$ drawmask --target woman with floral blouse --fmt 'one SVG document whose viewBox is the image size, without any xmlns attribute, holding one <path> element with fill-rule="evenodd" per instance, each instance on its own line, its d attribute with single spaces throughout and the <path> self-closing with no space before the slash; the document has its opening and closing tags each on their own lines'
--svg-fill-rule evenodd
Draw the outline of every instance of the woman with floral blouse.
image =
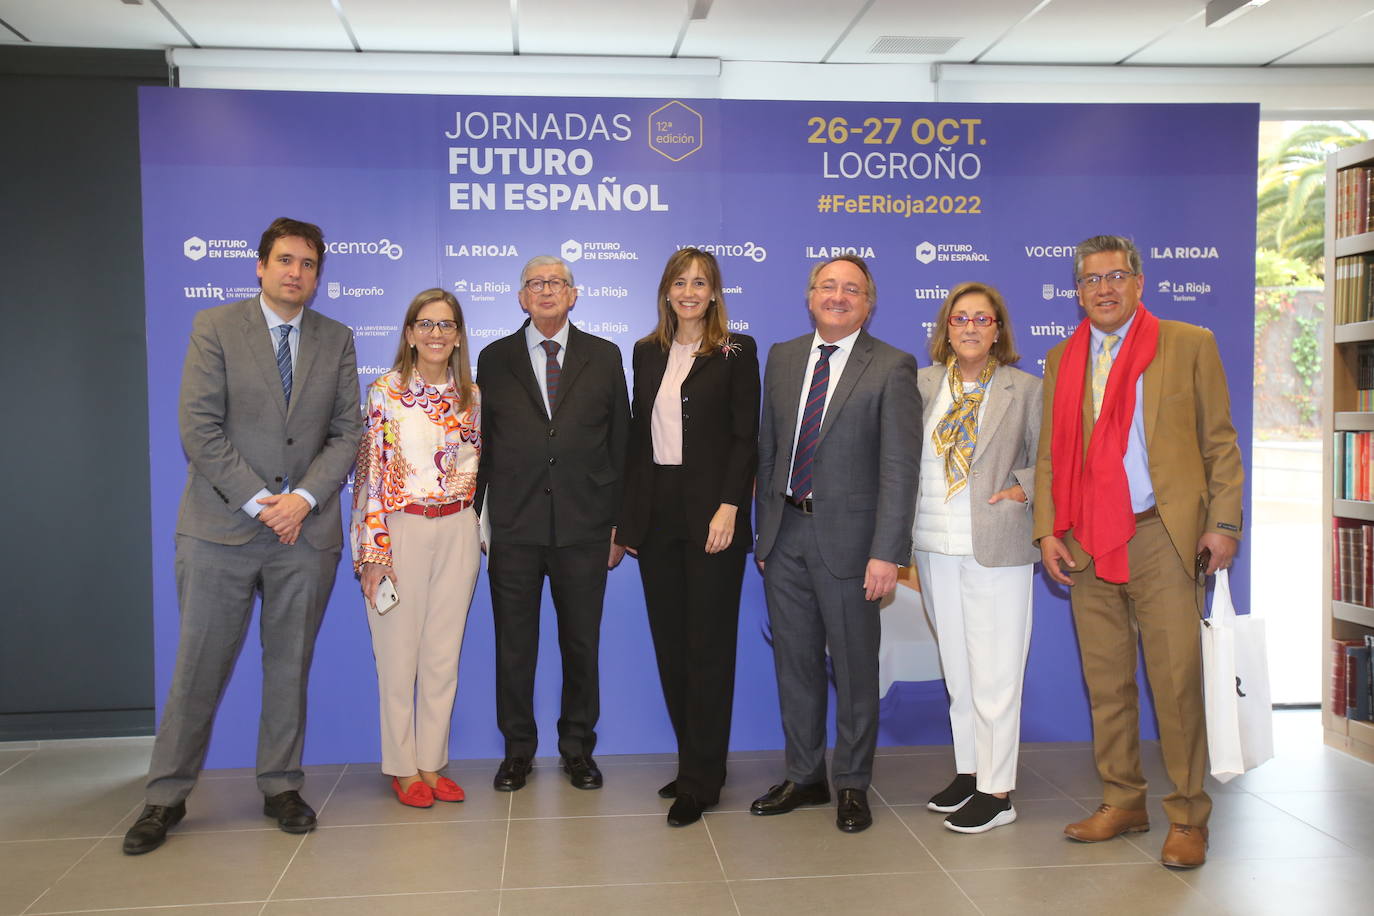
<svg viewBox="0 0 1374 916">
<path fill-rule="evenodd" d="M 378 673 L 383 773 L 393 776 L 391 786 L 402 805 L 430 807 L 436 801 L 462 802 L 464 790 L 439 772 L 448 764 L 449 733 L 465 622 L 479 567 L 478 520 L 472 507 L 481 447 L 479 392 L 473 381 L 461 307 L 453 295 L 437 287 L 417 294 L 405 314 L 402 340 L 392 369 L 371 383 L 364 398 L 365 425 L 355 473 L 352 537 L 354 567 L 361 580 Z M 389 607 L 386 596 L 385 578 L 399 600 Z"/>
</svg>

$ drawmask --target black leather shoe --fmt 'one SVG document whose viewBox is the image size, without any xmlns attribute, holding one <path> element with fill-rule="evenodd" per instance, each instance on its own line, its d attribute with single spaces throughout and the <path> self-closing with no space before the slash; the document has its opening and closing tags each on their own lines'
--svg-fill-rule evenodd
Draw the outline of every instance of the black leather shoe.
<svg viewBox="0 0 1374 916">
<path fill-rule="evenodd" d="M 585 757 L 564 757 L 562 761 L 562 768 L 569 775 L 571 784 L 574 788 L 586 790 L 600 789 L 603 785 L 602 773 L 589 755 Z"/>
<path fill-rule="evenodd" d="M 263 815 L 275 818 L 281 830 L 293 834 L 303 834 L 315 830 L 317 823 L 316 812 L 301 797 L 297 791 L 291 790 L 264 798 Z"/>
<path fill-rule="evenodd" d="M 525 786 L 527 776 L 531 770 L 531 763 L 528 758 L 520 757 L 505 757 L 501 763 L 493 780 L 494 790 L 507 792 L 519 790 Z"/>
<path fill-rule="evenodd" d="M 788 813 L 803 805 L 817 805 L 828 804 L 831 798 L 828 785 L 822 782 L 803 785 L 788 780 L 781 784 L 772 786 L 770 790 L 751 804 L 750 813 L 757 815 L 772 815 Z"/>
<path fill-rule="evenodd" d="M 836 823 L 839 830 L 849 833 L 861 832 L 872 825 L 873 819 L 865 790 L 848 788 L 838 790 L 838 802 Z"/>
<path fill-rule="evenodd" d="M 182 820 L 186 811 L 184 802 L 171 806 L 146 805 L 136 821 L 127 832 L 123 844 L 123 852 L 127 855 L 141 855 L 152 851 L 164 844 L 168 830 Z"/>
<path fill-rule="evenodd" d="M 674 827 L 683 827 L 696 822 L 701 819 L 704 807 L 695 797 L 688 793 L 678 794 L 667 816 L 667 825 Z"/>
<path fill-rule="evenodd" d="M 657 792 L 658 796 L 665 799 L 672 799 L 677 797 L 677 787 L 676 780 L 673 780 L 661 787 Z"/>
</svg>

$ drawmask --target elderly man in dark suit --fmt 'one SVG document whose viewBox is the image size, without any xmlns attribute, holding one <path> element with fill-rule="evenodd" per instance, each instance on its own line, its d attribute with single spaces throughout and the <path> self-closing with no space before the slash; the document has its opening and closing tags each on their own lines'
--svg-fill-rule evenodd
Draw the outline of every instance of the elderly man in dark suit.
<svg viewBox="0 0 1374 916">
<path fill-rule="evenodd" d="M 873 823 L 867 798 L 878 727 L 879 600 L 894 590 L 899 566 L 908 563 L 920 454 L 921 405 L 914 357 L 872 337 L 863 328 L 876 301 L 876 287 L 864 260 L 847 255 L 816 265 L 810 276 L 808 302 L 815 332 L 772 347 L 766 365 L 756 494 L 757 560 L 764 573 L 786 747 L 786 777 L 751 805 L 754 815 L 775 815 L 831 800 L 825 766 L 827 687 L 825 657 L 827 646 L 833 661 L 837 731 L 832 778 L 838 796 L 837 827 L 844 832 L 861 832 Z"/>
<path fill-rule="evenodd" d="M 578 295 L 566 263 L 552 256 L 538 256 L 523 268 L 518 299 L 529 318 L 520 330 L 487 346 L 479 356 L 477 380 L 482 393 L 483 441 L 478 487 L 490 528 L 488 571 L 496 636 L 498 724 L 505 738 L 505 756 L 493 781 L 497 791 L 513 791 L 524 787 L 538 743 L 533 700 L 543 582 L 548 578 L 557 617 L 564 678 L 558 744 L 563 767 L 576 789 L 598 789 L 604 780 L 592 757 L 599 714 L 599 637 L 607 572 L 623 557 L 624 549 L 613 543 L 615 515 L 619 509 L 629 421 L 628 395 L 620 351 L 613 343 L 578 330 L 567 321 Z"/>
<path fill-rule="evenodd" d="M 163 844 L 168 829 L 181 820 L 207 750 L 213 718 L 247 632 L 256 592 L 261 591 L 263 693 L 256 780 L 265 797 L 264 812 L 289 834 L 314 830 L 316 814 L 300 796 L 307 680 L 315 641 L 342 548 L 338 490 L 353 462 L 362 428 L 354 346 L 350 328 L 308 309 L 326 254 L 318 226 L 281 217 L 264 232 L 257 255 L 261 296 L 201 311 L 195 318 L 182 381 L 179 424 L 189 467 L 177 525 L 175 562 L 181 625 L 176 667 L 150 763 L 145 809 L 126 835 L 123 848 L 128 855 L 147 853 Z"/>
</svg>

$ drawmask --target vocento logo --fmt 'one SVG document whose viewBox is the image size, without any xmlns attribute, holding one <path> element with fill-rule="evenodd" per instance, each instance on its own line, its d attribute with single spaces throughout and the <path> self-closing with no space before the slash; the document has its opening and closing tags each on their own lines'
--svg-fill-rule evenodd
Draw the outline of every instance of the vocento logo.
<svg viewBox="0 0 1374 916">
<path fill-rule="evenodd" d="M 678 245 L 676 250 L 681 250 L 685 247 L 693 247 L 718 257 L 741 257 L 748 258 L 758 263 L 764 262 L 767 257 L 767 251 L 765 247 L 750 241 L 740 243 L 704 243 L 691 246 Z"/>
<path fill-rule="evenodd" d="M 327 254 L 368 255 L 380 255 L 394 261 L 402 259 L 404 250 L 402 245 L 387 238 L 382 238 L 375 241 L 358 241 L 326 242 L 325 246 Z"/>
<path fill-rule="evenodd" d="M 193 236 L 186 239 L 183 244 L 183 253 L 186 258 L 197 262 L 207 256 L 207 244 L 205 240 L 197 236 Z"/>
</svg>

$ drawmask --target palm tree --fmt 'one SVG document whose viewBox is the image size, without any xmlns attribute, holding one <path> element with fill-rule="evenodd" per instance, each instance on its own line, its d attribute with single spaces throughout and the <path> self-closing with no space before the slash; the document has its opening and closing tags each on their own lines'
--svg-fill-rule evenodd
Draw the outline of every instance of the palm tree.
<svg viewBox="0 0 1374 916">
<path fill-rule="evenodd" d="M 1287 257 L 1305 262 L 1318 272 L 1323 270 L 1326 158 L 1332 152 L 1368 139 L 1367 135 L 1358 125 L 1348 122 L 1308 122 L 1285 136 L 1270 153 L 1259 160 L 1257 247 L 1271 249 Z"/>
</svg>

